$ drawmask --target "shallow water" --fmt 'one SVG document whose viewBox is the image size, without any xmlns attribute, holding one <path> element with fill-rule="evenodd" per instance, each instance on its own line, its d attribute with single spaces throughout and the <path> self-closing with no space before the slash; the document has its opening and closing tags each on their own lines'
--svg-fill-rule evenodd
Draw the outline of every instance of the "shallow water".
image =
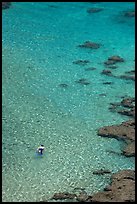
<svg viewBox="0 0 137 204">
<path fill-rule="evenodd" d="M 124 80 L 113 77 L 106 76 L 101 74 L 102 70 L 105 69 L 104 63 L 110 55 L 119 55 L 125 59 L 125 63 L 119 63 L 117 69 L 113 69 L 112 73 L 118 76 L 127 71 L 134 69 L 134 34 L 134 18 L 126 18 L 122 16 L 122 12 L 127 10 L 134 9 L 134 3 L 108 3 L 104 2 L 94 4 L 85 2 L 77 3 L 48 2 L 46 3 L 15 2 L 10 9 L 2 11 L 2 91 L 2 115 L 3 119 L 2 130 L 2 135 L 3 149 L 2 156 L 3 202 L 24 201 L 38 201 L 44 199 L 48 199 L 56 192 L 65 191 L 74 192 L 74 188 L 79 187 L 85 188 L 88 193 L 92 193 L 102 189 L 109 181 L 110 175 L 101 176 L 93 175 L 93 171 L 104 167 L 114 172 L 123 169 L 134 169 L 134 158 L 128 158 L 114 154 L 110 154 L 108 150 L 113 150 L 120 153 L 123 143 L 114 139 L 102 138 L 97 135 L 98 128 L 107 125 L 118 124 L 130 118 L 109 111 L 110 103 L 120 101 L 122 96 L 130 96 L 134 97 L 134 82 L 129 80 Z M 77 46 L 88 40 L 103 44 L 100 48 L 96 50 L 82 49 Z M 42 158 L 36 157 L 35 150 L 39 144 L 44 144 L 46 148 L 45 152 Z M 98 13 L 88 14 L 86 10 L 92 7 L 100 7 L 104 9 Z M 91 62 L 83 67 L 72 62 L 83 59 Z M 89 85 L 83 85 L 75 82 L 82 78 L 86 78 L 90 83 Z M 86 71 L 85 69 L 90 67 L 95 67 L 96 69 L 92 71 Z M 114 83 L 110 85 L 103 85 L 105 81 L 110 81 Z M 61 84 L 67 84 L 66 88 L 59 86 Z"/>
</svg>

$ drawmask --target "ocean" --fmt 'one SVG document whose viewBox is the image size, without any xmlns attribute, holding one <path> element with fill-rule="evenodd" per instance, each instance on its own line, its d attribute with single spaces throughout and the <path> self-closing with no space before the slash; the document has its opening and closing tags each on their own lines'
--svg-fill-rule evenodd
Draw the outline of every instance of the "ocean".
<svg viewBox="0 0 137 204">
<path fill-rule="evenodd" d="M 118 124 L 129 119 L 129 117 L 109 110 L 110 103 L 120 102 L 122 98 L 127 96 L 131 97 L 135 97 L 135 90 L 134 81 L 122 79 L 118 77 L 128 71 L 135 69 L 135 21 L 133 17 L 124 16 L 124 12 L 135 10 L 135 4 L 132 2 L 98 2 L 94 3 L 88 2 L 12 2 L 11 7 L 2 11 L 2 127 L 2 202 L 33 202 L 50 199 L 54 193 L 67 191 L 71 193 L 75 191 L 75 188 L 84 188 L 86 192 L 91 194 L 101 190 L 110 182 L 110 175 L 108 174 L 101 176 L 93 175 L 93 171 L 103 168 L 108 169 L 114 173 L 123 169 L 135 169 L 134 157 L 127 157 L 117 154 L 110 154 L 110 149 L 121 154 L 121 148 L 126 144 L 113 138 L 104 138 L 97 135 L 98 129 L 104 126 Z M 116 68 L 111 69 L 113 76 L 109 76 L 101 74 L 102 70 L 107 69 L 103 63 L 112 55 L 118 55 L 126 61 L 116 64 Z M 95 42 L 100 44 L 99 49 L 93 49 L 78 47 L 87 41 Z M 46 147 L 42 157 L 36 156 L 36 149 L 41 143 Z M 92 8 L 101 8 L 100 12 L 86 12 Z M 79 60 L 86 60 L 85 63 L 75 63 Z M 109 84 L 104 84 L 104 82 L 112 82 Z"/>
</svg>

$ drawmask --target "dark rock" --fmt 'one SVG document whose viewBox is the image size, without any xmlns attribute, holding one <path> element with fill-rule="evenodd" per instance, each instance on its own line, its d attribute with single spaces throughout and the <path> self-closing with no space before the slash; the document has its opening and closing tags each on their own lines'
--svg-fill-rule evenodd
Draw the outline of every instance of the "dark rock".
<svg viewBox="0 0 137 204">
<path fill-rule="evenodd" d="M 6 9 L 10 8 L 11 4 L 11 2 L 2 2 L 2 9 Z"/>
<path fill-rule="evenodd" d="M 135 17 L 135 11 L 127 11 L 129 12 L 125 12 L 124 15 L 126 17 Z"/>
<path fill-rule="evenodd" d="M 106 187 L 105 186 L 104 192 L 99 192 L 94 194 L 91 199 L 91 202 L 127 202 L 127 201 L 131 202 L 135 202 L 135 179 L 134 181 L 135 176 L 135 172 L 131 170 L 123 170 L 119 172 L 112 175 L 111 180 L 112 180 L 110 186 Z"/>
<path fill-rule="evenodd" d="M 134 118 L 135 116 L 135 103 L 134 105 L 135 100 L 134 98 L 128 97 L 126 98 L 125 98 L 119 103 L 110 103 L 111 105 L 111 107 L 109 107 L 110 112 L 111 111 L 115 111 L 120 114 L 130 116 Z M 123 108 L 124 106 L 124 110 Z"/>
<path fill-rule="evenodd" d="M 61 193 L 55 193 L 52 198 L 53 199 L 57 200 L 70 199 L 74 199 L 77 195 L 76 194 L 72 194 L 67 192 L 63 192 Z"/>
<path fill-rule="evenodd" d="M 86 11 L 89 13 L 95 13 L 99 12 L 103 10 L 103 8 L 91 8 Z"/>
<path fill-rule="evenodd" d="M 59 86 L 63 88 L 67 88 L 68 86 L 69 85 L 62 83 L 64 84 L 59 84 Z"/>
<path fill-rule="evenodd" d="M 119 181 L 123 179 L 130 179 L 135 181 L 135 171 L 133 170 L 123 170 L 121 171 L 120 171 L 116 173 L 113 174 L 111 178 L 113 182 L 114 181 L 116 180 Z"/>
<path fill-rule="evenodd" d="M 127 80 L 131 80 L 135 81 L 135 76 L 127 75 L 129 76 L 125 75 L 121 75 L 117 78 L 119 78 Z"/>
<path fill-rule="evenodd" d="M 116 62 L 112 60 L 108 60 L 103 63 L 106 65 L 114 65 Z"/>
<path fill-rule="evenodd" d="M 134 120 L 130 120 L 125 122 L 124 122 L 119 125 L 106 126 L 102 128 L 101 127 L 98 131 L 98 135 L 105 137 L 110 137 L 118 139 L 118 140 L 121 139 L 126 142 L 127 145 L 126 146 L 124 149 L 125 150 L 122 150 L 124 155 L 129 157 L 130 156 L 134 156 L 135 154 L 135 144 L 134 146 L 135 138 L 135 122 Z"/>
<path fill-rule="evenodd" d="M 76 200 L 80 202 L 86 202 L 88 200 L 89 196 L 88 197 L 87 193 L 85 193 L 81 192 L 77 197 Z"/>
<path fill-rule="evenodd" d="M 115 64 L 119 62 L 124 62 L 124 59 L 119 56 L 114 56 L 116 55 L 109 57 L 107 61 L 104 62 L 105 65 L 109 66 L 110 69 L 110 66 Z"/>
<path fill-rule="evenodd" d="M 124 59 L 119 56 L 112 56 L 108 58 L 108 60 L 116 62 L 124 62 Z"/>
<path fill-rule="evenodd" d="M 135 70 L 130 70 L 132 71 L 126 71 L 125 74 L 132 74 L 130 75 L 135 74 Z"/>
<path fill-rule="evenodd" d="M 106 174 L 111 173 L 111 171 L 106 169 L 99 169 L 101 170 L 94 171 L 93 174 L 99 175 L 103 175 Z"/>
<path fill-rule="evenodd" d="M 126 98 L 121 101 L 121 105 L 125 107 L 132 108 L 134 107 L 133 102 L 134 102 L 134 98 Z"/>
<path fill-rule="evenodd" d="M 99 129 L 98 131 L 98 135 L 100 136 L 114 138 L 118 139 L 129 140 L 134 141 L 135 139 L 135 129 L 131 126 L 129 125 L 125 126 L 122 122 L 120 125 L 104 126 L 104 127 Z"/>
<path fill-rule="evenodd" d="M 135 142 L 132 142 L 126 146 L 123 150 L 123 154 L 128 157 L 132 157 L 135 156 Z"/>
<path fill-rule="evenodd" d="M 124 110 L 118 110 L 117 112 L 123 115 L 125 115 L 135 117 L 135 108 L 133 108 L 129 110 L 122 109 Z"/>
<path fill-rule="evenodd" d="M 97 49 L 101 46 L 101 44 L 88 41 L 87 40 L 84 44 L 77 46 L 83 48 Z"/>
<path fill-rule="evenodd" d="M 103 82 L 104 85 L 108 85 L 113 84 L 113 82 Z"/>
<path fill-rule="evenodd" d="M 122 122 L 123 127 L 124 126 L 131 127 L 135 129 L 135 120 L 129 120 L 125 122 Z"/>
<path fill-rule="evenodd" d="M 91 61 L 88 60 L 76 60 L 78 61 L 74 61 L 73 64 L 76 64 L 84 66 L 85 65 Z"/>
<path fill-rule="evenodd" d="M 93 67 L 92 67 L 88 68 L 85 68 L 85 71 L 92 71 L 97 69 Z"/>
<path fill-rule="evenodd" d="M 109 75 L 107 76 L 112 76 L 112 72 L 109 70 L 104 70 L 100 73 L 102 74 Z"/>
<path fill-rule="evenodd" d="M 91 83 L 86 80 L 88 79 L 83 78 L 81 79 L 80 79 L 74 82 L 84 85 L 89 85 Z"/>
</svg>

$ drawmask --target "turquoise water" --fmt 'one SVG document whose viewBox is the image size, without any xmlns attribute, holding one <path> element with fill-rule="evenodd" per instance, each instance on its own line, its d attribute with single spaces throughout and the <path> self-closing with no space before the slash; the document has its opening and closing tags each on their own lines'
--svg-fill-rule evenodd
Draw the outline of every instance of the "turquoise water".
<svg viewBox="0 0 137 204">
<path fill-rule="evenodd" d="M 116 77 L 127 71 L 134 69 L 135 50 L 135 38 L 134 19 L 122 16 L 123 12 L 134 8 L 134 3 L 109 3 L 105 2 L 93 4 L 86 2 L 56 2 L 47 2 L 43 3 L 33 2 L 12 3 L 12 8 L 2 11 L 2 115 L 3 119 L 2 128 L 2 140 L 3 144 L 2 157 L 2 184 L 3 202 L 12 202 L 39 201 L 43 199 L 48 199 L 56 192 L 65 191 L 74 192 L 74 188 L 79 187 L 85 188 L 88 193 L 93 193 L 103 189 L 103 188 L 109 181 L 110 175 L 101 176 L 93 175 L 93 171 L 100 168 L 106 168 L 114 172 L 124 168 L 129 169 L 135 169 L 134 158 L 128 158 L 114 154 L 110 154 L 108 150 L 113 150 L 120 153 L 123 143 L 114 139 L 102 138 L 97 135 L 97 129 L 105 125 L 118 124 L 129 119 L 127 116 L 123 116 L 119 114 L 110 112 L 108 108 L 111 102 L 116 102 L 120 101 L 123 95 L 134 96 L 135 87 L 133 81 L 125 80 L 107 76 L 101 74 L 102 70 L 105 69 L 104 63 L 110 55 L 119 55 L 125 59 L 124 63 L 118 64 L 118 68 L 111 71 Z M 88 40 L 103 44 L 98 50 L 90 50 L 76 47 Z M 46 148 L 44 155 L 40 158 L 35 155 L 35 151 L 39 144 L 44 144 Z M 89 15 L 86 10 L 93 7 L 100 7 L 104 9 L 100 12 Z M 72 63 L 80 59 L 91 61 L 88 65 L 82 66 Z M 86 86 L 74 82 L 82 78 L 85 78 L 91 83 Z M 105 81 L 110 81 L 114 83 L 110 85 L 102 85 Z M 96 69 L 92 71 L 86 71 L 85 69 L 90 67 L 95 67 Z M 59 84 L 66 84 L 69 86 L 62 88 Z"/>
</svg>

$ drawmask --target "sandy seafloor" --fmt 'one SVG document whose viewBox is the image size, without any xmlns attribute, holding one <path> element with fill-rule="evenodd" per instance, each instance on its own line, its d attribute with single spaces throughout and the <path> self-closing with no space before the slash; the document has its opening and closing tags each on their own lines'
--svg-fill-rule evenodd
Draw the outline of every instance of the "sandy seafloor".
<svg viewBox="0 0 137 204">
<path fill-rule="evenodd" d="M 62 192 L 66 191 L 72 193 L 76 187 L 85 188 L 86 192 L 91 194 L 103 189 L 110 180 L 110 175 L 98 176 L 92 174 L 94 170 L 105 168 L 115 172 L 124 169 L 135 169 L 134 157 L 129 158 L 115 154 L 110 154 L 108 150 L 113 150 L 120 153 L 124 143 L 114 139 L 98 137 L 97 132 L 98 129 L 106 125 L 118 124 L 129 119 L 128 117 L 109 111 L 110 103 L 121 101 L 121 96 L 127 96 L 134 97 L 134 82 L 130 80 L 125 80 L 114 77 L 105 76 L 100 73 L 105 69 L 104 64 L 108 57 L 114 55 L 118 55 L 125 59 L 125 63 L 119 63 L 117 69 L 113 69 L 112 73 L 117 76 L 134 69 L 134 57 L 135 39 L 134 18 L 128 18 L 123 16 L 123 12 L 134 9 L 134 3 L 125 3 L 103 2 L 99 3 L 79 2 L 44 2 L 14 2 L 9 10 L 2 10 L 2 120 L 2 202 L 21 202 L 47 200 L 56 192 Z M 86 41 L 90 41 L 101 43 L 101 48 L 94 50 L 84 49 L 76 47 Z M 44 144 L 46 148 L 43 157 L 37 157 L 35 151 L 40 144 Z M 100 12 L 91 14 L 87 13 L 87 9 L 94 7 L 104 8 Z M 91 83 L 88 85 L 82 85 L 75 82 L 75 81 L 85 77 Z M 84 66 L 72 63 L 77 60 L 88 60 L 91 62 Z M 91 66 L 97 68 L 92 71 L 84 71 Z M 114 82 L 110 85 L 102 85 L 105 81 Z M 67 87 L 60 87 L 59 84 L 67 84 Z"/>
</svg>

